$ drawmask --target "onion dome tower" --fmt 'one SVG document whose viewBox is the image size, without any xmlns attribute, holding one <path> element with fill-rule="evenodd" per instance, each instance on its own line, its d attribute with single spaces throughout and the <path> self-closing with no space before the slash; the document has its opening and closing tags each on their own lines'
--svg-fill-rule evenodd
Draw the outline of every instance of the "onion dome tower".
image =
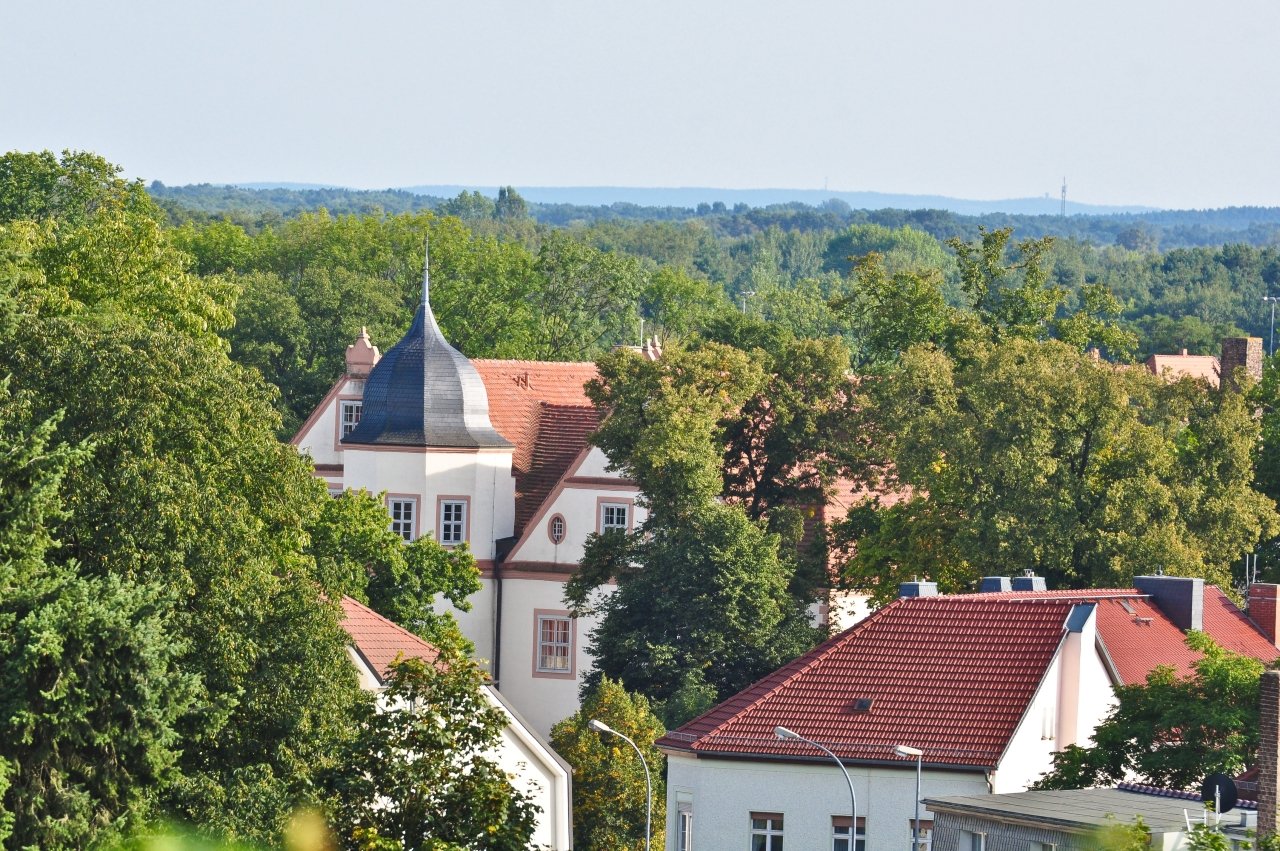
<svg viewBox="0 0 1280 851">
<path fill-rule="evenodd" d="M 380 358 L 372 368 L 365 384 L 360 422 L 342 441 L 342 445 L 357 449 L 361 445 L 421 447 L 512 449 L 513 445 L 496 432 L 491 423 L 486 388 L 473 364 L 445 340 L 429 304 L 429 263 L 425 256 L 422 300 L 407 334 Z"/>
</svg>

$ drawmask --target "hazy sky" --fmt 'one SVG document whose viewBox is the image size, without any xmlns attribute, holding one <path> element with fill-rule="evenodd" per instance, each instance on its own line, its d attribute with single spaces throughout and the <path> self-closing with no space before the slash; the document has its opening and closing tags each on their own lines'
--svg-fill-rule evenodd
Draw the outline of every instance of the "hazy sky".
<svg viewBox="0 0 1280 851">
<path fill-rule="evenodd" d="M 554 2 L 246 0 L 0 1 L 0 150 L 89 148 L 124 166 L 128 175 L 167 182 L 298 181 L 375 188 L 429 183 L 834 188 L 992 199 L 1056 194 L 1065 175 L 1072 201 L 1186 207 L 1280 203 L 1280 2 L 1081 2 L 852 2 L 660 0 Z"/>
</svg>

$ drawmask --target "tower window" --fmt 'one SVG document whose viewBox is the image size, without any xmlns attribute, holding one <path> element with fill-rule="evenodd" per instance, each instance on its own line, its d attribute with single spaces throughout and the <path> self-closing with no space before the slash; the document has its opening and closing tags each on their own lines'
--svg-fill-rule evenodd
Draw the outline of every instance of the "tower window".
<svg viewBox="0 0 1280 851">
<path fill-rule="evenodd" d="M 362 400 L 342 400 L 340 404 L 340 438 L 344 438 L 350 434 L 360 422 L 362 410 Z"/>
<path fill-rule="evenodd" d="M 417 499 L 409 497 L 388 497 L 387 503 L 391 519 L 390 528 L 392 532 L 398 535 L 406 542 L 414 540 L 417 536 Z"/>
<path fill-rule="evenodd" d="M 456 546 L 466 541 L 467 513 L 468 504 L 466 500 L 450 499 L 441 499 L 440 504 L 439 529 L 439 542 L 445 546 Z"/>
</svg>

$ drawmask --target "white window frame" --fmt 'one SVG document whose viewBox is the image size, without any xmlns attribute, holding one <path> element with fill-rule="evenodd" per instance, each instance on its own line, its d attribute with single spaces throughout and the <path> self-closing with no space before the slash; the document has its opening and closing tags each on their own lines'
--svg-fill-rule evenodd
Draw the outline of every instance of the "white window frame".
<svg viewBox="0 0 1280 851">
<path fill-rule="evenodd" d="M 547 527 L 547 532 L 549 540 L 555 545 L 562 544 L 567 536 L 567 522 L 562 514 L 556 513 L 549 519 Z M 559 527 L 559 533 L 556 532 L 557 523 Z"/>
<path fill-rule="evenodd" d="M 693 851 L 692 834 L 692 827 L 693 819 L 692 804 L 682 802 L 678 804 L 676 831 L 677 835 L 677 851 Z"/>
<path fill-rule="evenodd" d="M 402 495 L 387 495 L 387 507 L 390 518 L 389 528 L 406 542 L 414 541 L 418 536 L 419 499 L 415 497 Z M 409 510 L 405 517 L 406 506 Z"/>
<path fill-rule="evenodd" d="M 964 831 L 963 829 L 960 833 L 960 838 L 959 851 L 986 851 L 986 833 Z"/>
<path fill-rule="evenodd" d="M 573 619 L 566 613 L 559 613 L 536 611 L 535 616 L 536 642 L 535 651 L 535 673 L 539 674 L 559 676 L 573 676 L 574 668 L 574 648 Z M 544 630 L 544 625 L 554 624 L 558 631 L 548 639 Z M 548 664 L 547 660 L 563 659 L 565 665 L 559 666 Z M 564 638 L 558 636 L 559 626 L 563 626 Z"/>
<path fill-rule="evenodd" d="M 782 813 L 764 812 L 750 812 L 750 851 L 782 851 L 782 840 L 784 836 L 784 817 Z M 757 839 L 763 839 L 763 843 L 758 843 Z"/>
<path fill-rule="evenodd" d="M 932 819 L 920 819 L 919 840 L 915 851 L 931 851 L 932 845 L 932 839 L 933 823 Z M 908 819 L 908 835 L 911 836 L 915 824 L 914 819 Z"/>
<path fill-rule="evenodd" d="M 841 816 L 832 816 L 832 851 L 865 851 L 866 837 L 865 819 L 860 817 L 854 834 L 855 849 L 850 849 L 849 817 Z"/>
<path fill-rule="evenodd" d="M 345 438 L 359 424 L 362 414 L 362 400 L 356 399 L 343 399 L 338 402 L 339 432 L 339 440 Z"/>
<path fill-rule="evenodd" d="M 443 497 L 439 500 L 438 515 L 438 535 L 437 539 L 442 546 L 449 547 L 461 545 L 467 541 L 468 525 L 469 501 L 465 499 Z"/>
<path fill-rule="evenodd" d="M 632 504 L 621 502 L 600 502 L 599 526 L 602 534 L 611 530 L 628 531 L 630 526 Z M 621 512 L 621 523 L 617 522 L 617 512 Z M 610 522 L 610 514 L 614 515 L 613 522 Z"/>
</svg>

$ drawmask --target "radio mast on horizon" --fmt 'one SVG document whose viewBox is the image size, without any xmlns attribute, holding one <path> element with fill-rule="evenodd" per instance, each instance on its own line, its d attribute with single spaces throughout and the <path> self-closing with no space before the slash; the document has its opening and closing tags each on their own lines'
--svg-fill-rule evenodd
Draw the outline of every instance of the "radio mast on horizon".
<svg viewBox="0 0 1280 851">
<path fill-rule="evenodd" d="M 1065 218 L 1067 214 L 1066 210 L 1067 200 L 1067 185 L 1065 176 L 1064 175 L 1061 191 L 1061 204 L 1060 213 L 1061 217 Z"/>
</svg>

